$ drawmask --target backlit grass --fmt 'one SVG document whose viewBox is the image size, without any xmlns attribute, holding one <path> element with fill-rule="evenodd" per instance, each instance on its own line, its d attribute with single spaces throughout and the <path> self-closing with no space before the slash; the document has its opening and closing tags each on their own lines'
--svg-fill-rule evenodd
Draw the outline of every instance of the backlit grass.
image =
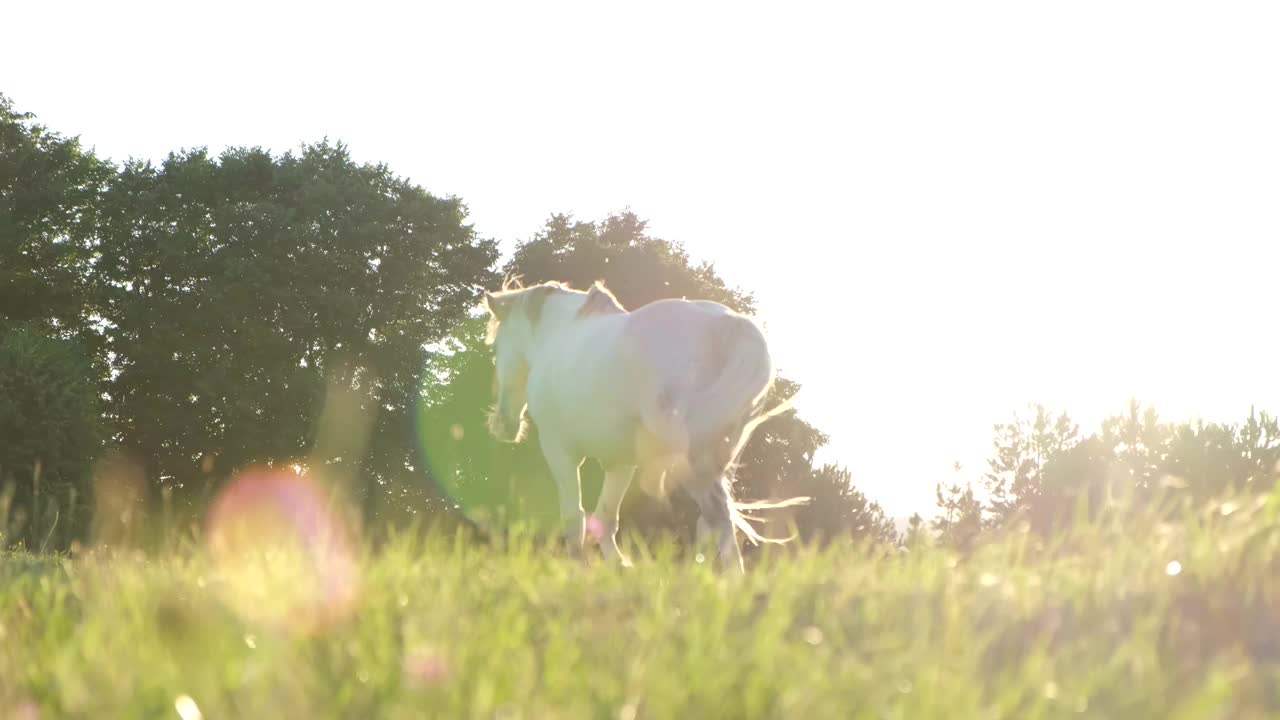
<svg viewBox="0 0 1280 720">
<path fill-rule="evenodd" d="M 0 564 L 0 716 L 52 718 L 642 718 L 745 717 L 792 718 L 1238 718 L 1275 716 L 1280 709 L 1276 670 L 1280 655 L 1280 605 L 1275 578 L 1277 498 L 1201 510 L 1176 524 L 1132 521 L 1122 530 L 1083 526 L 1049 549 L 1018 532 L 964 557 L 930 547 L 890 556 L 859 547 L 791 548 L 758 559 L 746 577 L 726 577 L 664 548 L 632 551 L 637 566 L 626 571 L 595 562 L 580 566 L 534 541 L 515 540 L 506 548 L 472 545 L 444 536 L 394 539 L 377 551 L 361 550 L 355 600 L 341 605 L 286 553 L 255 571 L 218 569 L 198 543 L 180 544 L 161 554 L 87 553 L 73 557 L 7 555 Z"/>
</svg>

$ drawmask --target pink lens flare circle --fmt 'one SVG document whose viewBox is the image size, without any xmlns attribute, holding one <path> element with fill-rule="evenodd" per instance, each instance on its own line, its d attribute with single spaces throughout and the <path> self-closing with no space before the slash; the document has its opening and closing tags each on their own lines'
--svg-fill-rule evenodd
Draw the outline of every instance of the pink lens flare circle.
<svg viewBox="0 0 1280 720">
<path fill-rule="evenodd" d="M 586 539 L 598 544 L 603 542 L 605 534 L 605 527 L 603 522 L 593 513 L 586 516 L 585 523 Z"/>
<path fill-rule="evenodd" d="M 224 600 L 245 618 L 308 633 L 345 618 L 353 611 L 359 588 L 359 567 L 339 502 L 329 502 L 329 493 L 315 481 L 290 469 L 254 468 L 239 474 L 220 491 L 207 516 L 205 542 L 219 576 L 219 587 Z"/>
</svg>

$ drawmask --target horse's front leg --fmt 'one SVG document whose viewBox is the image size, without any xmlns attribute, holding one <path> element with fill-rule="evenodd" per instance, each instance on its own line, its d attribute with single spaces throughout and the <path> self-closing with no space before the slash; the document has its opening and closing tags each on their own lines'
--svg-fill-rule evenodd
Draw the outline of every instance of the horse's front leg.
<svg viewBox="0 0 1280 720">
<path fill-rule="evenodd" d="M 565 449 L 548 435 L 540 435 L 540 444 L 545 460 L 557 486 L 561 518 L 568 551 L 571 556 L 578 558 L 582 557 L 585 527 L 585 515 L 581 500 L 581 491 L 579 471 L 583 458 Z"/>
<path fill-rule="evenodd" d="M 594 517 L 600 522 L 601 534 L 599 540 L 604 558 L 615 561 L 625 567 L 630 567 L 631 563 L 617 546 L 616 535 L 619 522 L 620 506 L 635 472 L 635 465 L 607 468 Z"/>
</svg>

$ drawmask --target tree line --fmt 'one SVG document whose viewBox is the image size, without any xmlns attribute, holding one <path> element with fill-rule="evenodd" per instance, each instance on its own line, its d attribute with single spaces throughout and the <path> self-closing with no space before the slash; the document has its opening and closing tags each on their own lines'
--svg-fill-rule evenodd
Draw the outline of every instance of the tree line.
<svg viewBox="0 0 1280 720">
<path fill-rule="evenodd" d="M 50 550 L 117 535 L 153 540 L 198 525 L 207 505 L 229 479 L 249 466 L 300 467 L 334 481 L 358 521 L 373 534 L 416 524 L 496 528 L 512 518 L 553 520 L 554 488 L 535 443 L 500 445 L 485 430 L 485 414 L 493 399 L 493 365 L 478 301 L 482 292 L 517 274 L 527 283 L 558 279 L 580 288 L 602 279 L 629 309 L 666 297 L 706 297 L 748 314 L 756 310 L 753 293 L 725 282 L 710 263 L 694 261 L 680 243 L 651 236 L 644 221 L 629 211 L 590 222 L 555 213 L 502 264 L 496 240 L 478 237 L 459 198 L 435 196 L 380 164 L 356 163 L 343 143 L 318 142 L 277 156 L 256 147 L 172 152 L 162 161 L 107 162 L 71 138 L 44 127 L 0 93 L 0 534 L 3 544 Z M 1127 509 L 1177 513 L 1178 503 L 1205 503 L 1229 493 L 1268 493 L 1280 468 L 1280 434 L 1275 417 L 1256 411 L 1239 424 L 1169 423 L 1135 404 L 1086 437 L 1069 418 L 1041 407 L 996 428 L 988 469 L 976 482 L 938 484 L 936 517 L 915 516 L 901 535 L 879 505 L 856 488 L 846 468 L 814 463 L 828 436 L 792 412 L 758 428 L 737 468 L 739 495 L 749 498 L 808 495 L 815 501 L 783 518 L 771 531 L 812 541 L 867 540 L 893 547 L 935 542 L 964 551 L 1012 527 L 1050 538 L 1073 522 Z M 623 503 L 623 531 L 690 539 L 697 510 L 682 495 L 654 499 L 635 489 Z M 592 503 L 602 481 L 598 466 L 583 466 L 584 502 Z M 774 400 L 799 389 L 783 371 Z"/>
<path fill-rule="evenodd" d="M 1121 520 L 1138 515 L 1176 522 L 1183 512 L 1235 512 L 1246 499 L 1273 497 L 1280 479 L 1280 427 L 1275 416 L 1255 408 L 1238 423 L 1163 421 L 1155 409 L 1131 400 L 1126 410 L 1104 418 L 1098 430 L 1085 436 L 1066 413 L 1054 413 L 1040 404 L 1029 407 L 1029 412 L 995 427 L 991 456 L 975 490 L 974 482 L 936 485 L 937 514 L 930 524 L 938 542 L 962 551 L 971 550 L 986 538 L 1016 528 L 1046 540 L 1061 535 L 1075 524 L 1097 522 L 1105 515 Z M 917 516 L 909 533 L 923 534 L 924 522 Z"/>
<path fill-rule="evenodd" d="M 480 294 L 515 273 L 529 282 L 556 279 L 581 287 L 602 278 L 629 309 L 665 297 L 707 297 L 749 314 L 755 309 L 752 293 L 725 283 L 711 264 L 694 262 L 680 244 L 651 236 L 642 220 L 628 211 L 591 223 L 556 214 L 501 266 L 497 242 L 475 234 L 460 198 L 435 196 L 379 164 L 357 163 L 343 143 L 318 142 L 276 156 L 259 148 L 177 150 L 159 162 L 131 159 L 118 165 L 50 129 L 0 94 L 0 533 L 6 544 L 53 551 L 100 536 L 104 525 L 142 540 L 197 526 L 206 506 L 235 474 L 250 466 L 302 466 L 336 481 L 361 524 L 372 532 L 419 522 L 475 525 L 476 517 L 513 516 L 520 507 L 536 518 L 540 494 L 554 488 L 532 442 L 510 447 L 491 440 L 483 416 L 492 399 L 492 359 L 477 311 Z M 808 538 L 897 536 L 881 508 L 852 487 L 847 471 L 812 461 L 828 436 L 791 413 L 759 428 L 737 473 L 744 497 L 803 492 L 820 500 L 789 519 Z M 632 492 L 622 522 L 640 532 L 692 534 L 692 507 L 677 498 L 651 498 Z M 598 470 L 586 467 L 583 481 L 588 500 L 599 487 Z M 791 393 L 798 385 L 784 376 L 776 392 Z"/>
</svg>

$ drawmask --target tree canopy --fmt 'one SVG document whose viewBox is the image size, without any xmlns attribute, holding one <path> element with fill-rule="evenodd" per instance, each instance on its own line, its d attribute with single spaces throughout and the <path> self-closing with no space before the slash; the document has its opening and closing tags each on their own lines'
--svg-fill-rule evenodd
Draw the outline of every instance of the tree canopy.
<svg viewBox="0 0 1280 720">
<path fill-rule="evenodd" d="M 991 457 L 981 483 L 987 498 L 979 499 L 971 485 L 937 485 L 937 503 L 940 512 L 934 524 L 942 542 L 966 550 L 980 541 L 983 531 L 1001 531 L 1022 526 L 1043 538 L 1051 538 L 1080 520 L 1095 521 L 1105 513 L 1122 518 L 1150 512 L 1173 520 L 1189 507 L 1202 509 L 1217 502 L 1236 503 L 1232 498 L 1271 492 L 1280 480 L 1280 424 L 1275 416 L 1253 409 L 1241 423 L 1163 422 L 1153 407 L 1142 408 L 1135 400 L 1123 411 L 1104 418 L 1098 431 L 1085 436 L 1065 413 L 1054 414 L 1041 405 L 1032 405 L 1029 414 L 996 426 Z"/>
<path fill-rule="evenodd" d="M 320 143 L 277 158 L 257 149 L 231 149 L 215 159 L 202 150 L 170 155 L 160 166 L 131 162 L 118 173 L 103 199 L 94 277 L 102 293 L 105 335 L 114 375 L 107 385 L 108 408 L 119 428 L 118 442 L 146 459 L 152 480 L 188 492 L 248 464 L 309 459 L 320 464 L 340 460 L 360 466 L 366 482 L 387 483 L 411 466 L 413 413 L 417 405 L 426 346 L 445 338 L 494 277 L 495 243 L 474 237 L 458 200 L 437 198 L 393 175 L 384 165 L 357 165 L 343 146 Z M 311 457 L 329 385 L 338 391 L 359 390 L 356 411 L 342 423 L 369 416 L 368 452 L 359 457 Z"/>
<path fill-rule="evenodd" d="M 258 148 L 230 148 L 215 158 L 203 149 L 172 153 L 160 164 L 132 160 L 117 168 L 39 125 L 0 96 L 0 333 L 12 345 L 19 329 L 77 341 L 93 381 L 112 449 L 141 465 L 148 493 L 198 515 L 203 501 L 230 475 L 252 464 L 289 464 L 337 468 L 370 515 L 390 486 L 425 486 L 415 468 L 414 415 L 419 405 L 427 348 L 447 337 L 496 278 L 497 243 L 476 237 L 459 199 L 437 197 L 393 174 L 385 165 L 356 163 L 344 145 L 321 142 L 276 157 Z"/>
<path fill-rule="evenodd" d="M 11 100 L 0 93 L 0 333 L 25 324 L 37 324 L 55 334 L 91 339 L 86 332 L 94 317 L 90 268 L 94 259 L 100 198 L 114 175 L 113 167 L 82 148 L 77 138 L 67 138 L 36 122 L 32 114 L 16 111 Z"/>
</svg>

